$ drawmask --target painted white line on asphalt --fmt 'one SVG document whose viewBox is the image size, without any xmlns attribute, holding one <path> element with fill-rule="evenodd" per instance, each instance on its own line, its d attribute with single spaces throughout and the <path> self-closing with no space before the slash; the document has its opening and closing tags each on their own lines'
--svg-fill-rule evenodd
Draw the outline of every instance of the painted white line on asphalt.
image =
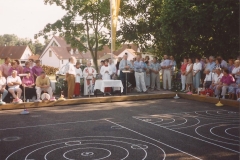
<svg viewBox="0 0 240 160">
<path fill-rule="evenodd" d="M 179 131 L 174 130 L 166 127 L 156 125 L 156 124 L 149 122 L 146 123 L 152 124 L 159 127 L 169 130 L 170 130 L 177 133 L 190 137 L 204 142 L 217 146 L 221 148 L 225 148 L 224 149 L 232 151 L 236 153 L 240 153 L 240 152 L 236 151 L 226 147 L 219 145 L 216 144 L 202 139 L 196 137 L 183 133 Z M 135 117 L 133 117 L 136 119 L 141 120 L 137 118 Z"/>
<path fill-rule="evenodd" d="M 104 119 L 107 121 L 111 123 L 119 126 L 125 129 L 140 135 L 147 138 L 159 143 L 169 147 L 176 150 L 188 155 L 197 159 L 201 160 L 201 158 L 195 156 L 181 150 L 171 146 L 162 142 L 152 138 L 143 134 L 128 128 L 116 123 L 111 121 L 107 119 Z"/>
<path fill-rule="evenodd" d="M 98 119 L 100 120 L 93 120 L 79 121 L 67 122 L 61 123 L 47 124 L 42 125 L 28 126 L 21 127 L 7 128 L 0 129 L 0 131 L 12 130 L 19 129 L 33 128 L 38 127 L 53 126 L 58 125 L 73 124 L 77 123 L 90 122 L 99 121 L 103 119 Z"/>
</svg>

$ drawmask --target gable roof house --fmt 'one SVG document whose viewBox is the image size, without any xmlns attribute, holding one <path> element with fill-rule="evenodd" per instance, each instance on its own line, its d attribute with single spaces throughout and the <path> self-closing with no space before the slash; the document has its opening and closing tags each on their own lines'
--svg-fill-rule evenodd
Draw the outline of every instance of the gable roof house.
<svg viewBox="0 0 240 160">
<path fill-rule="evenodd" d="M 62 37 L 53 36 L 49 43 L 43 52 L 39 59 L 40 59 L 43 65 L 46 65 L 58 68 L 60 69 L 68 63 L 69 61 L 70 56 L 74 56 L 76 59 L 82 63 L 84 63 L 88 60 L 90 60 L 93 65 L 93 60 L 90 51 L 84 52 L 79 52 L 77 49 L 73 48 L 68 44 L 66 42 Z M 125 50 L 130 50 L 134 53 L 138 51 L 138 49 L 137 45 L 131 44 L 123 44 L 122 47 L 113 53 L 115 58 L 124 51 L 125 54 Z M 102 57 L 106 55 L 111 53 L 111 49 L 106 45 L 107 46 L 103 46 L 103 49 L 97 53 L 98 57 L 98 60 L 103 59 Z"/>
<path fill-rule="evenodd" d="M 43 52 L 39 59 L 41 60 L 42 65 L 46 65 L 54 67 L 59 68 L 59 69 L 66 65 L 69 61 L 69 59 L 72 55 L 73 56 L 78 60 L 79 60 L 81 63 L 83 59 L 90 60 L 92 60 L 92 57 L 88 54 L 80 53 L 77 49 L 71 48 L 71 45 L 66 43 L 66 41 L 61 37 L 53 36 L 49 43 Z"/>
<path fill-rule="evenodd" d="M 137 45 L 133 44 L 123 44 L 119 49 L 113 52 L 113 54 L 111 54 L 111 50 L 108 46 L 104 46 L 102 51 L 99 51 L 98 54 L 99 58 L 98 56 L 99 61 L 98 62 L 107 58 L 111 58 L 112 57 L 115 63 L 117 62 L 117 58 L 120 57 L 122 58 L 125 53 L 128 53 L 128 60 L 130 60 L 134 58 L 135 56 L 136 58 L 136 54 L 139 49 L 138 49 Z"/>
<path fill-rule="evenodd" d="M 23 66 L 25 66 L 25 62 L 28 61 L 29 57 L 33 55 L 33 54 L 30 48 L 26 45 L 24 46 L 0 46 L 0 59 L 5 59 L 6 57 L 10 57 L 8 58 L 19 60 L 20 64 Z"/>
</svg>

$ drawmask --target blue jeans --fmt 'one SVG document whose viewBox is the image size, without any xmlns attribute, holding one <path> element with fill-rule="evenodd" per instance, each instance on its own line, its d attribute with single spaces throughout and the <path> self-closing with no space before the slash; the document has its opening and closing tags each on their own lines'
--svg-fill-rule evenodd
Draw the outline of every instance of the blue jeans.
<svg viewBox="0 0 240 160">
<path fill-rule="evenodd" d="M 199 72 L 194 76 L 193 77 L 193 85 L 195 89 L 198 89 L 200 84 L 200 75 L 201 77 L 200 72 Z"/>
<path fill-rule="evenodd" d="M 3 92 L 1 92 L 2 94 L 2 99 L 3 101 L 6 96 L 7 96 L 8 92 L 5 88 Z"/>
</svg>

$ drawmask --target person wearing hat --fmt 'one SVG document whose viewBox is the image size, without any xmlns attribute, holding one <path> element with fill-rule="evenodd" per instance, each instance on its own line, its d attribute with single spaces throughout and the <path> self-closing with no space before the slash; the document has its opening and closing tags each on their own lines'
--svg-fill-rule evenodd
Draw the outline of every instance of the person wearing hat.
<svg viewBox="0 0 240 160">
<path fill-rule="evenodd" d="M 50 80 L 48 76 L 47 77 L 44 71 L 42 71 L 40 76 L 37 77 L 36 82 L 36 91 L 37 97 L 36 102 L 41 102 L 40 98 L 42 90 L 43 91 L 48 92 L 48 93 L 50 96 L 50 101 L 55 101 L 55 97 L 54 99 L 52 89 L 50 85 Z"/>
</svg>

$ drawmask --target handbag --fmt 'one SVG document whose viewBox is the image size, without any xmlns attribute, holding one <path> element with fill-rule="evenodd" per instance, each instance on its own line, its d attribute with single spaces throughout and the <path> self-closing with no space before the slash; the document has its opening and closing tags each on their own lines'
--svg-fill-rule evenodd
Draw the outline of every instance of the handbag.
<svg viewBox="0 0 240 160">
<path fill-rule="evenodd" d="M 206 95 L 212 97 L 214 92 L 213 91 L 212 89 L 205 89 L 204 91 L 200 91 L 200 95 Z"/>
</svg>

